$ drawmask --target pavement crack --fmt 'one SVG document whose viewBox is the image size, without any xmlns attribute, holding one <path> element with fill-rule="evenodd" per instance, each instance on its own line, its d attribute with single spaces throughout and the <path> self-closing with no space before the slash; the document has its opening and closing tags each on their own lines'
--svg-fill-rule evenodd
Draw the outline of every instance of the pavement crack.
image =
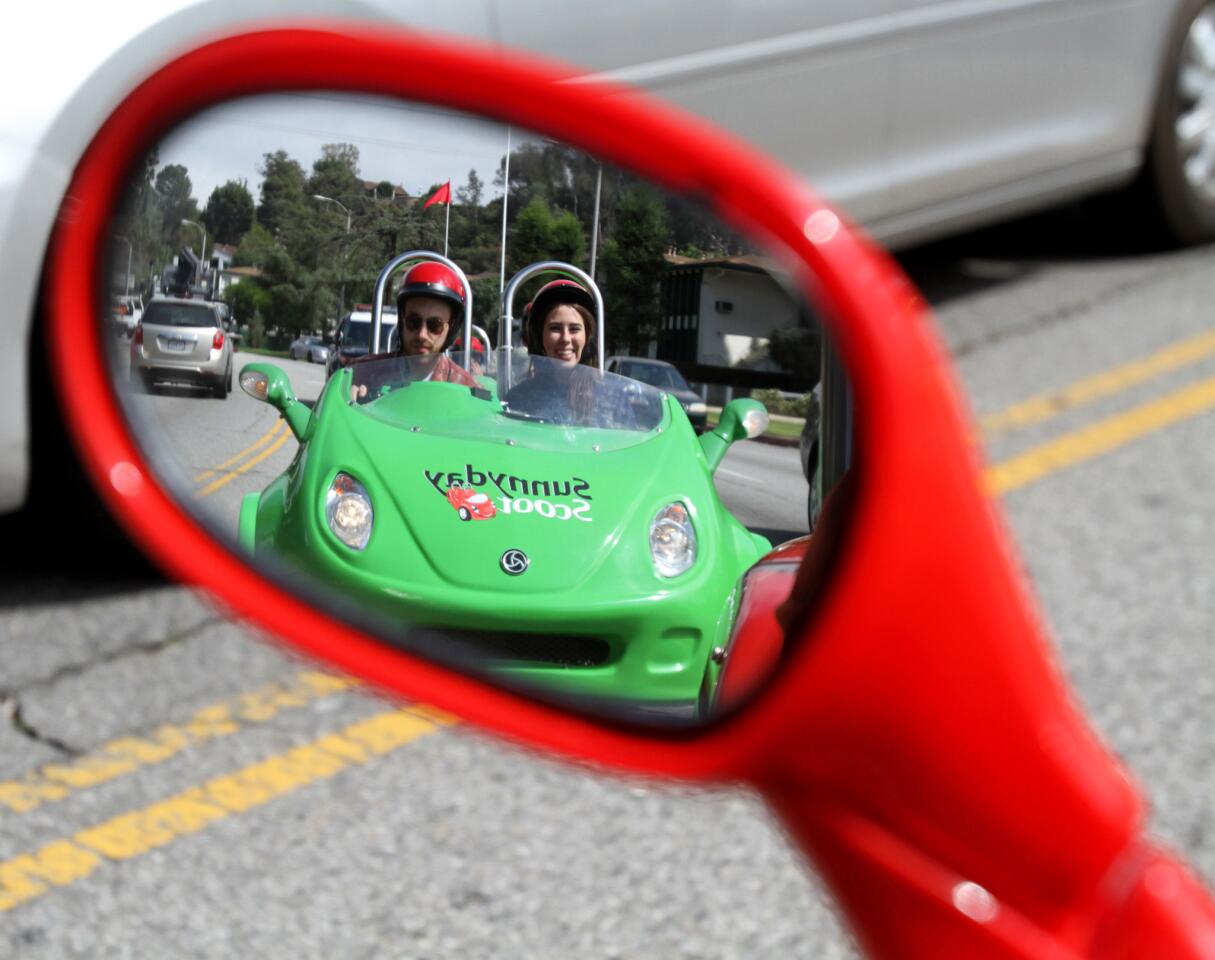
<svg viewBox="0 0 1215 960">
<path fill-rule="evenodd" d="M 20 701 L 16 698 L 10 696 L 0 700 L 0 708 L 12 727 L 18 734 L 38 743 L 48 746 L 64 757 L 74 758 L 82 755 L 82 751 L 57 738 L 40 732 L 24 717 Z"/>
<path fill-rule="evenodd" d="M 213 625 L 222 622 L 220 617 L 211 616 L 192 624 L 170 632 L 159 639 L 136 642 L 96 656 L 83 662 L 65 664 L 46 676 L 37 679 L 14 691 L 0 691 L 0 697 L 12 697 L 15 692 L 24 692 L 52 687 L 66 679 L 79 676 L 97 667 L 107 665 L 135 656 L 153 655 L 184 641 Z"/>
<path fill-rule="evenodd" d="M 1034 333 L 1093 311 L 1132 292 L 1173 282 L 1179 277 L 1206 267 L 1204 263 L 1186 261 L 1168 268 L 1158 267 L 1151 273 L 1134 272 L 1131 276 L 1082 298 L 1059 304 L 1052 309 L 1032 315 L 1022 323 L 1003 324 L 974 336 L 964 337 L 949 347 L 953 357 L 960 359 L 986 348 L 998 345 L 1008 340 Z"/>
</svg>

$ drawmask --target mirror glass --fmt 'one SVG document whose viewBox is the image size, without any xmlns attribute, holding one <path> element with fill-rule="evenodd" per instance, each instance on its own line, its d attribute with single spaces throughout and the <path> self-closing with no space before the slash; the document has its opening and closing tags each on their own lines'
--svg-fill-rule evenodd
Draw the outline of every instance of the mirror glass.
<svg viewBox="0 0 1215 960">
<path fill-rule="evenodd" d="M 777 545 L 807 534 L 827 490 L 848 466 L 847 392 L 824 345 L 816 306 L 794 294 L 779 259 L 695 204 L 551 138 L 431 106 L 320 91 L 237 100 L 192 118 L 149 151 L 114 219 L 101 316 L 115 387 L 132 429 L 163 484 L 235 551 L 303 597 L 399 646 L 597 714 L 655 726 L 703 723 L 746 697 L 779 662 L 780 630 L 756 620 L 752 568 Z M 719 692 L 736 659 L 740 665 L 729 698 Z M 788 563 L 769 581 L 788 585 Z"/>
</svg>

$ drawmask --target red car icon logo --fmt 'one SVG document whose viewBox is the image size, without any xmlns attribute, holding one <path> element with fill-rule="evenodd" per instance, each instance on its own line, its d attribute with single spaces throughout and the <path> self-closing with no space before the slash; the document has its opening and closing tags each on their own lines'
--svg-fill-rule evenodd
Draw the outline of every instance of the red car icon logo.
<svg viewBox="0 0 1215 960">
<path fill-rule="evenodd" d="M 452 485 L 448 489 L 446 494 L 448 501 L 456 510 L 461 520 L 465 521 L 487 519 L 493 518 L 496 514 L 496 510 L 491 499 L 485 494 L 466 486 Z"/>
</svg>

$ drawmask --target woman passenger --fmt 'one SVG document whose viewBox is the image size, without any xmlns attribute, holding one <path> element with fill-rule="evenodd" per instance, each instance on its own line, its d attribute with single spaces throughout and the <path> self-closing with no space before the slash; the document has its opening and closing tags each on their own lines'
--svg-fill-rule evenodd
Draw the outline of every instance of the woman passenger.
<svg viewBox="0 0 1215 960">
<path fill-rule="evenodd" d="M 531 354 L 545 358 L 549 362 L 533 363 L 528 376 L 512 389 L 505 398 L 508 410 L 556 423 L 586 423 L 592 418 L 598 373 L 593 367 L 597 351 L 594 345 L 596 330 L 593 298 L 585 288 L 571 280 L 559 279 L 546 284 L 537 294 L 526 312 L 524 338 Z"/>
</svg>

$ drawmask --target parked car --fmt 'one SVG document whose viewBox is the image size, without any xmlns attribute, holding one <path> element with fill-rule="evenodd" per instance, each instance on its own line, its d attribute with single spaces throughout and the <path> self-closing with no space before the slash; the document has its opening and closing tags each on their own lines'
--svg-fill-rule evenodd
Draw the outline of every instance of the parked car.
<svg viewBox="0 0 1215 960">
<path fill-rule="evenodd" d="M 359 358 L 368 354 L 371 331 L 372 315 L 370 306 L 361 306 L 349 313 L 342 321 L 331 342 L 326 361 L 326 378 L 332 376 L 335 372 L 348 366 Z M 381 336 L 382 340 L 381 351 L 386 350 L 397 322 L 395 309 L 386 308 L 383 313 Z"/>
<path fill-rule="evenodd" d="M 142 297 L 137 295 L 124 295 L 116 298 L 112 310 L 112 316 L 115 333 L 128 337 L 132 335 L 142 316 L 144 308 Z"/>
<path fill-rule="evenodd" d="M 213 302 L 220 314 L 222 328 L 228 336 L 231 341 L 233 353 L 238 352 L 242 336 L 239 330 L 239 324 L 236 318 L 232 315 L 230 306 L 222 300 L 218 300 Z"/>
<path fill-rule="evenodd" d="M 289 359 L 328 364 L 330 350 L 323 337 L 307 335 L 298 337 L 289 347 Z"/>
<path fill-rule="evenodd" d="M 702 433 L 707 427 L 707 407 L 702 397 L 691 388 L 678 369 L 669 363 L 656 359 L 625 356 L 611 356 L 605 362 L 607 371 L 642 382 L 674 396 L 698 433 Z"/>
<path fill-rule="evenodd" d="M 219 399 L 226 398 L 233 385 L 233 341 L 225 329 L 223 316 L 218 304 L 199 300 L 171 298 L 157 298 L 150 303 L 134 333 L 130 349 L 130 377 L 132 384 L 149 391 L 158 383 L 168 382 L 206 387 Z"/>
</svg>

